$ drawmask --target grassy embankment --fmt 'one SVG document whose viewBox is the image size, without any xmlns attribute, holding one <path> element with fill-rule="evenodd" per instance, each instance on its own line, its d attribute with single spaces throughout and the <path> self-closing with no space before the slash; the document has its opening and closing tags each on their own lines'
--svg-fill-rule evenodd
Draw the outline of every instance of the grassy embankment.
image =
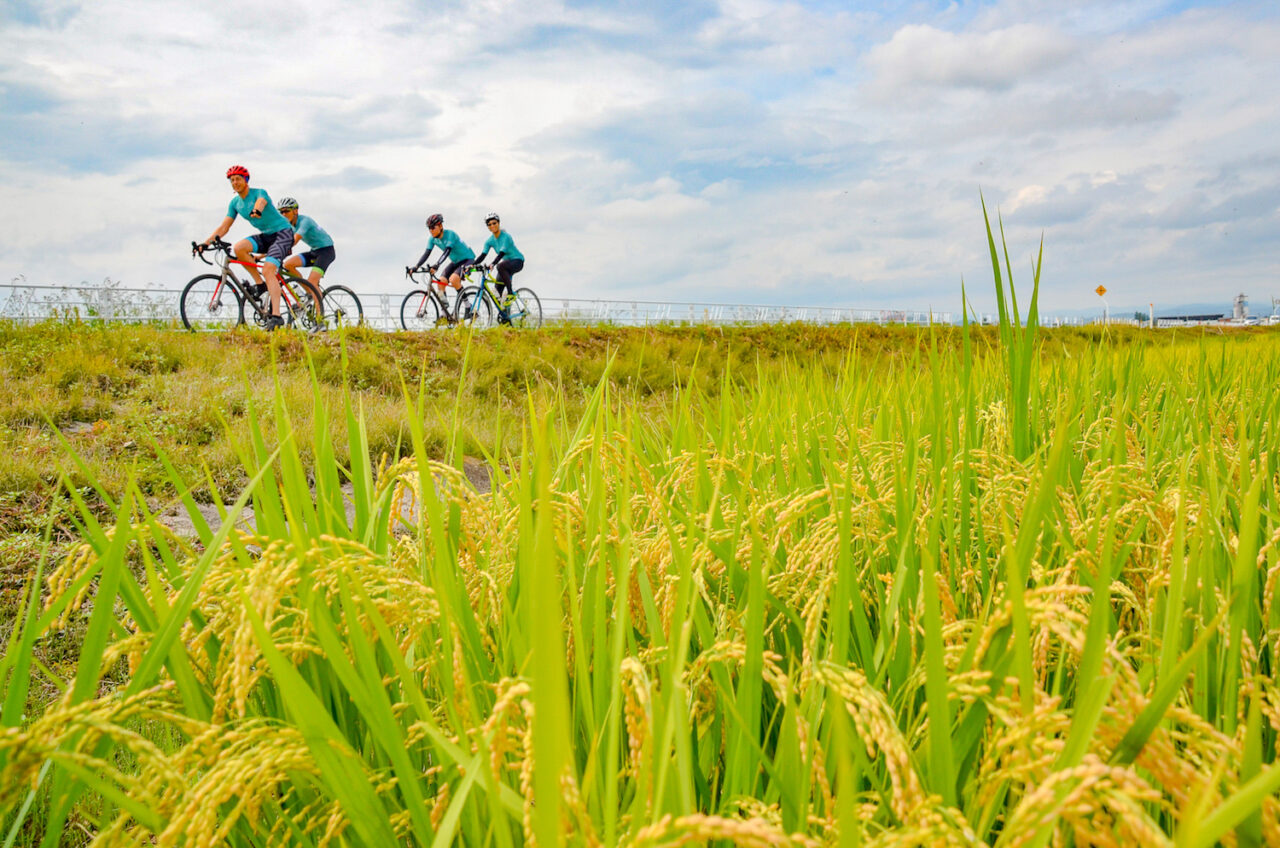
<svg viewBox="0 0 1280 848">
<path fill-rule="evenodd" d="M 1280 568 L 1274 337 L 1051 333 L 1042 341 L 1010 331 L 999 348 L 951 332 L 800 329 L 551 332 L 478 338 L 463 373 L 458 339 L 351 338 L 346 376 L 336 347 L 313 350 L 314 387 L 297 339 L 204 339 L 137 329 L 93 348 L 93 330 L 49 328 L 6 336 L 5 353 L 63 334 L 78 352 L 103 358 L 30 407 L 92 428 L 70 440 L 86 462 L 69 468 L 71 497 L 85 543 L 57 564 L 40 603 L 25 606 L 6 653 L 0 779 L 5 824 L 24 840 L 71 823 L 106 840 L 393 844 L 674 844 L 723 839 L 752 845 L 1075 844 L 1259 844 L 1280 839 L 1276 583 Z M 258 528 L 179 540 L 148 516 L 168 492 L 208 490 L 210 481 L 254 506 Z M 484 499 L 459 486 L 437 498 L 428 472 L 442 475 L 455 432 L 459 452 L 501 454 L 513 471 Z M 29 666 L 35 648 L 71 621 L 83 622 L 83 645 L 72 669 Z M 34 487 L 58 452 L 49 445 L 42 461 L 18 458 L 8 473 Z M 23 716 L 31 679 L 62 693 L 41 715 Z M 9 417 L 5 436 L 32 450 L 40 425 Z M 161 365 L 132 378 L 124 364 L 135 344 Z M 346 521 L 339 486 L 354 481 L 355 521 Z M 422 505 L 420 524 L 399 520 L 404 499 Z M 272 349 L 283 368 L 278 391 L 266 370 Z M 216 410 L 225 408 L 236 438 L 224 441 Z M 182 453 L 191 432 L 207 432 L 203 445 Z M 97 373 L 125 375 L 105 389 Z"/>
</svg>

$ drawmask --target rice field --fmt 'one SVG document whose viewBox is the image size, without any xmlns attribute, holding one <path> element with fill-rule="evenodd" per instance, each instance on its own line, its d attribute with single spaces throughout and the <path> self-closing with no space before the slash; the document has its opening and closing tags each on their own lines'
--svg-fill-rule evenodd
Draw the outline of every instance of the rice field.
<svg viewBox="0 0 1280 848">
<path fill-rule="evenodd" d="M 83 542 L 60 561 L 41 560 L 0 664 L 0 806 L 5 844 L 208 845 L 964 846 L 1279 845 L 1280 477 L 1277 473 L 1280 361 L 1273 334 L 1122 345 L 1108 340 L 1050 357 L 1056 336 L 1020 323 L 1010 303 L 1000 356 L 928 342 L 869 370 L 855 348 L 837 368 L 794 361 L 775 374 L 679 388 L 661 408 L 635 408 L 602 380 L 574 414 L 531 393 L 519 448 L 491 457 L 495 489 L 481 497 L 462 476 L 460 455 L 430 459 L 412 386 L 404 402 L 414 447 L 400 459 L 372 457 L 358 402 L 314 405 L 301 428 L 283 395 L 251 412 L 241 459 L 250 482 L 235 506 L 253 508 L 257 527 L 208 526 L 189 502 L 199 539 L 180 538 L 157 521 L 136 487 L 111 500 L 107 522 L 72 488 Z M 32 646 L 78 616 L 89 621 L 78 668 L 42 715 L 22 715 L 31 679 L 55 674 L 32 660 Z M 173 474 L 179 492 L 202 484 Z"/>
</svg>

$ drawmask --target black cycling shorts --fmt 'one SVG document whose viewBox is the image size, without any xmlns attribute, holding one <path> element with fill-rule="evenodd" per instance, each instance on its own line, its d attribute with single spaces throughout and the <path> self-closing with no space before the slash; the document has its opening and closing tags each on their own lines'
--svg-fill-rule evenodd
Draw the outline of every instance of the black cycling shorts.
<svg viewBox="0 0 1280 848">
<path fill-rule="evenodd" d="M 281 267 L 285 258 L 291 253 L 294 242 L 294 232 L 292 228 L 288 227 L 272 233 L 259 233 L 249 237 L 253 244 L 255 253 L 264 254 L 264 262 L 268 261 L 275 265 L 277 269 Z"/>
<path fill-rule="evenodd" d="M 334 246 L 329 246 L 305 252 L 299 255 L 304 267 L 317 268 L 322 271 L 326 271 L 334 260 L 336 256 L 336 252 Z"/>
<path fill-rule="evenodd" d="M 512 275 L 522 270 L 524 266 L 524 259 L 505 259 L 505 258 L 496 262 L 495 269 L 495 275 L 499 282 L 510 285 Z"/>
<path fill-rule="evenodd" d="M 474 260 L 469 259 L 450 263 L 444 266 L 440 271 L 438 275 L 442 280 L 448 281 L 454 272 L 464 274 L 467 268 Z"/>
</svg>

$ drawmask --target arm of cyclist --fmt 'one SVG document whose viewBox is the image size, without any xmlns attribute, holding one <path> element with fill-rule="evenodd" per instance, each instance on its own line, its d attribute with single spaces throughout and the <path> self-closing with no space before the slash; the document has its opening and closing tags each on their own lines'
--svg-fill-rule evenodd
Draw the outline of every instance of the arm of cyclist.
<svg viewBox="0 0 1280 848">
<path fill-rule="evenodd" d="M 478 266 L 482 266 L 491 268 L 507 254 L 499 246 L 495 238 L 491 235 L 481 248 L 472 264 Z M 484 261 L 492 251 L 494 255 L 492 260 L 488 262 Z"/>
<path fill-rule="evenodd" d="M 420 271 L 424 268 L 426 261 L 432 250 L 432 246 L 430 244 L 421 256 L 410 268 L 413 271 Z"/>
<path fill-rule="evenodd" d="M 202 243 L 205 247 L 220 239 L 228 233 L 234 221 L 234 217 L 228 215 L 208 238 Z"/>
</svg>

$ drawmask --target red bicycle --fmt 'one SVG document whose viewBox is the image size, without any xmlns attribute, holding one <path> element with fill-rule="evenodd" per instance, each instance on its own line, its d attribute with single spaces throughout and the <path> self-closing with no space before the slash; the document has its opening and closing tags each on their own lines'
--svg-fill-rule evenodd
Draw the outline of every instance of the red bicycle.
<svg viewBox="0 0 1280 848">
<path fill-rule="evenodd" d="M 254 324 L 264 328 L 270 318 L 270 308 L 265 286 L 252 285 L 252 276 L 243 281 L 231 269 L 232 265 L 261 268 L 261 263 L 248 263 L 234 257 L 231 243 L 219 239 L 208 245 L 192 242 L 192 254 L 208 265 L 216 267 L 220 273 L 197 276 L 186 285 L 180 297 L 180 313 L 186 329 L 222 329 L 245 324 L 245 306 L 249 305 Z M 362 305 L 353 291 L 342 285 L 334 285 L 317 292 L 307 279 L 293 274 L 280 273 L 281 297 L 281 315 L 287 323 L 314 332 L 346 326 L 360 326 L 363 322 Z M 214 262 L 205 257 L 208 252 L 214 253 Z M 293 287 L 296 283 L 301 289 L 301 293 Z"/>
</svg>

